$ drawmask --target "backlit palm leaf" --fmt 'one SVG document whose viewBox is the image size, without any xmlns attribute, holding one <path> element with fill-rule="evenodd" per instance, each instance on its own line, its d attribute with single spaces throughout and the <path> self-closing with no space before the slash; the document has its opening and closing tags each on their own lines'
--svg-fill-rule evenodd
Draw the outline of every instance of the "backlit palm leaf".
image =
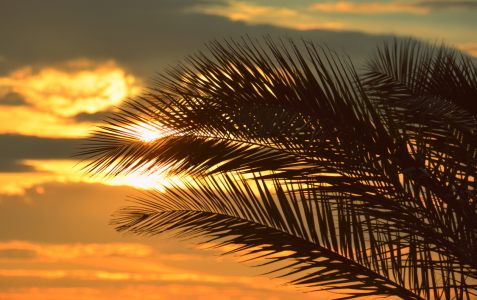
<svg viewBox="0 0 477 300">
<path fill-rule="evenodd" d="M 405 299 L 468 299 L 476 293 L 477 271 L 477 223 L 475 181 L 477 155 L 476 114 L 471 108 L 477 89 L 476 68 L 469 59 L 443 47 L 435 49 L 412 42 L 385 47 L 369 61 L 367 73 L 360 79 L 350 62 L 329 50 L 307 43 L 300 47 L 290 41 L 275 43 L 267 38 L 265 46 L 253 41 L 210 43 L 211 56 L 196 55 L 158 79 L 154 88 L 141 99 L 129 102 L 129 108 L 114 116 L 94 133 L 82 153 L 94 161 L 84 168 L 92 173 L 107 172 L 108 176 L 140 171 L 150 176 L 167 167 L 167 174 L 181 176 L 185 189 L 176 186 L 137 200 L 139 205 L 120 210 L 115 221 L 119 229 L 142 234 L 156 234 L 174 230 L 178 236 L 202 236 L 211 241 L 240 245 L 244 255 L 261 255 L 273 263 L 287 261 L 290 267 L 284 272 L 292 277 L 292 283 L 314 289 L 343 289 L 345 299 L 373 295 L 395 295 Z M 161 133 L 155 139 L 144 143 L 133 129 L 141 126 L 155 129 Z M 271 255 L 286 250 L 292 252 L 282 258 Z"/>
</svg>

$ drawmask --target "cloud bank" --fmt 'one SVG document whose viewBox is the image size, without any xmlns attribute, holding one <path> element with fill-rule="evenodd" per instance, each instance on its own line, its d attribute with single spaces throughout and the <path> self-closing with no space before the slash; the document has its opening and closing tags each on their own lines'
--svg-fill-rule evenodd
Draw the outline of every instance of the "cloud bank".
<svg viewBox="0 0 477 300">
<path fill-rule="evenodd" d="M 10 72 L 8 76 L 0 77 L 0 118 L 5 121 L 0 128 L 0 133 L 13 133 L 49 137 L 80 137 L 86 134 L 91 124 L 79 123 L 72 117 L 82 113 L 91 114 L 110 109 L 114 106 L 119 104 L 126 98 L 135 96 L 140 89 L 134 76 L 128 74 L 112 60 L 104 62 L 95 62 L 85 59 L 68 61 L 57 66 L 48 66 L 35 70 L 30 65 Z"/>
</svg>

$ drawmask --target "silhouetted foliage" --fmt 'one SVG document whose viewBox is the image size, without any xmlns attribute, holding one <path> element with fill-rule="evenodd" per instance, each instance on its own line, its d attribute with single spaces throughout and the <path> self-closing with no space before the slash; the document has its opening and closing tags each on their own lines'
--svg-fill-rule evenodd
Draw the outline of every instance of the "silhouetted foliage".
<svg viewBox="0 0 477 300">
<path fill-rule="evenodd" d="M 477 201 L 476 194 L 477 124 L 477 67 L 470 58 L 444 46 L 437 47 L 410 40 L 386 44 L 375 52 L 366 63 L 366 70 L 359 75 L 349 60 L 326 48 L 305 41 L 298 46 L 292 41 L 275 41 L 267 37 L 264 43 L 248 39 L 209 43 L 210 55 L 196 54 L 159 77 L 144 96 L 128 102 L 129 108 L 112 116 L 89 139 L 81 154 L 92 161 L 84 168 L 94 175 L 105 171 L 108 177 L 140 171 L 152 177 L 166 167 L 166 174 L 180 177 L 181 184 L 172 182 L 165 192 L 148 192 L 146 197 L 133 199 L 138 205 L 122 208 L 113 220 L 119 231 L 151 235 L 170 231 L 181 237 L 203 237 L 206 242 L 216 241 L 218 246 L 232 244 L 241 245 L 235 252 L 252 258 L 267 258 L 267 264 L 288 262 L 288 267 L 277 269 L 291 278 L 292 283 L 310 290 L 330 289 L 343 291 L 341 300 L 373 295 L 397 295 L 404 299 L 471 299 L 477 292 Z M 150 142 L 143 142 L 131 126 L 154 128 L 163 135 Z M 287 255 L 276 256 L 285 250 Z"/>
</svg>

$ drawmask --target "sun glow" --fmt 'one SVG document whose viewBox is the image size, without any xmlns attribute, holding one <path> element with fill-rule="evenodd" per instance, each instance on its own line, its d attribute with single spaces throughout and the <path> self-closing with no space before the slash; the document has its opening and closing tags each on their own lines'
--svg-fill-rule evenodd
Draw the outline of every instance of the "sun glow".
<svg viewBox="0 0 477 300">
<path fill-rule="evenodd" d="M 86 176 L 80 170 L 80 166 L 75 166 L 78 162 L 74 160 L 23 160 L 18 163 L 31 167 L 32 172 L 12 173 L 6 173 L 0 174 L 0 193 L 4 193 L 10 195 L 23 195 L 27 189 L 49 182 L 74 182 L 101 183 L 112 186 L 129 186 L 141 189 L 153 189 L 164 192 L 167 187 L 178 186 L 183 186 L 177 178 L 166 175 L 168 167 L 158 168 L 152 168 L 154 163 L 145 164 L 140 167 L 133 170 L 134 164 L 131 165 L 131 168 L 114 177 L 108 176 L 115 167 L 115 163 L 93 176 Z M 136 124 L 130 125 L 122 129 L 123 133 L 145 143 L 151 143 L 173 132 L 160 124 L 152 122 L 141 122 Z M 85 161 L 81 164 L 85 165 L 90 162 Z"/>
<path fill-rule="evenodd" d="M 141 189 L 154 189 L 159 191 L 164 192 L 166 188 L 171 186 L 170 182 L 171 178 L 167 178 L 162 175 L 160 171 L 152 175 L 141 174 L 139 170 L 137 172 L 122 176 L 118 176 L 113 178 L 99 181 L 104 183 L 108 185 L 117 186 L 125 185 L 130 186 Z M 95 182 L 94 178 L 91 182 Z"/>
<path fill-rule="evenodd" d="M 130 125 L 125 129 L 125 131 L 134 135 L 137 139 L 142 141 L 148 143 L 155 141 L 166 135 L 163 126 L 157 124 L 141 122 L 141 123 Z"/>
</svg>

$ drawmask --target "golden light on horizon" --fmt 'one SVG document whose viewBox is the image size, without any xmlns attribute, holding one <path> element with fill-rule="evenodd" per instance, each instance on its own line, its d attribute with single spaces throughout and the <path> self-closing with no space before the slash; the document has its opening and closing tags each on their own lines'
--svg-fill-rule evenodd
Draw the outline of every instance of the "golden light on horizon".
<svg viewBox="0 0 477 300">
<path fill-rule="evenodd" d="M 30 172 L 16 173 L 0 173 L 0 193 L 7 195 L 24 195 L 27 189 L 34 188 L 36 192 L 41 191 L 38 186 L 51 182 L 66 183 L 77 183 L 81 182 L 90 183 L 97 183 L 112 186 L 129 186 L 139 189 L 150 190 L 154 189 L 163 193 L 167 187 L 178 186 L 183 186 L 177 178 L 172 176 L 165 176 L 166 167 L 161 170 L 157 170 L 152 174 L 146 172 L 147 165 L 137 170 L 126 175 L 120 175 L 111 178 L 107 178 L 107 173 L 113 166 L 93 176 L 86 176 L 80 172 L 77 160 L 24 160 L 20 163 L 33 167 L 34 171 Z"/>
</svg>

